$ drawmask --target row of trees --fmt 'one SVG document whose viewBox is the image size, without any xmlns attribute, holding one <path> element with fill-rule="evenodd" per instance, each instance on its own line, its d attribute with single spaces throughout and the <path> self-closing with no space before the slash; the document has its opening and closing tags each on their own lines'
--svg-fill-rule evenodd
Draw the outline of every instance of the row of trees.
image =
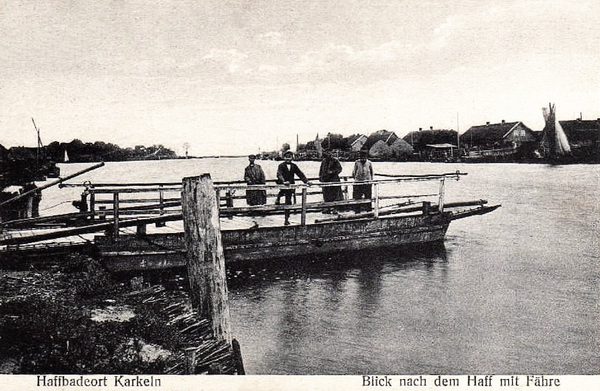
<svg viewBox="0 0 600 391">
<path fill-rule="evenodd" d="M 328 133 L 324 139 L 320 140 L 321 144 L 321 147 L 326 148 L 333 150 L 346 151 L 350 151 L 352 143 L 362 135 L 358 134 L 354 134 L 350 136 L 346 137 L 340 134 L 332 133 Z M 299 150 L 317 150 L 318 148 L 316 144 L 318 142 L 315 140 L 307 142 L 306 144 L 300 144 L 298 147 Z"/>
<path fill-rule="evenodd" d="M 68 143 L 61 143 L 54 141 L 46 146 L 46 152 L 48 157 L 53 161 L 60 162 L 67 160 L 71 162 L 117 161 L 138 160 L 149 160 L 172 159 L 177 158 L 177 154 L 173 151 L 160 144 L 147 147 L 139 145 L 134 148 L 123 148 L 115 144 L 98 141 L 91 143 L 89 142 L 85 143 L 78 139 L 75 139 Z"/>
</svg>

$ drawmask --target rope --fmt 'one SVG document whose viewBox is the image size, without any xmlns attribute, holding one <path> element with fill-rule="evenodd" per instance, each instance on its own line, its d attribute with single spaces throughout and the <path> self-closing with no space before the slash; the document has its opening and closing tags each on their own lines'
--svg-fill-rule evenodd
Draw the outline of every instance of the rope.
<svg viewBox="0 0 600 391">
<path fill-rule="evenodd" d="M 45 211 L 56 207 L 63 204 L 67 203 L 71 203 L 71 201 L 64 201 L 62 202 L 61 202 L 52 206 L 42 209 L 42 211 Z"/>
</svg>

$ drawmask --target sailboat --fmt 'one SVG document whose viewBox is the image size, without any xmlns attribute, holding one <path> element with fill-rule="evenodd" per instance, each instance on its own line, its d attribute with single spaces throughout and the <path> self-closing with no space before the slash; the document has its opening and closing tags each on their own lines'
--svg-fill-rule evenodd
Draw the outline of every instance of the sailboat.
<svg viewBox="0 0 600 391">
<path fill-rule="evenodd" d="M 68 163 L 69 161 L 69 157 L 66 149 L 65 148 L 64 153 L 63 163 Z"/>
<path fill-rule="evenodd" d="M 556 110 L 554 104 L 550 103 L 548 108 L 542 108 L 545 121 L 545 125 L 543 132 L 541 144 L 541 153 L 542 157 L 552 160 L 560 159 L 571 154 L 570 146 L 566 135 L 562 127 L 556 117 Z"/>
</svg>

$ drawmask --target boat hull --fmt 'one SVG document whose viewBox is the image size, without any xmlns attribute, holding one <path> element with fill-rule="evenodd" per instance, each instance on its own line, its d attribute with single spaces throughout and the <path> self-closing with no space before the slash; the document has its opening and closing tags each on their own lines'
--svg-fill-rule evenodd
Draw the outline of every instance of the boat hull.
<svg viewBox="0 0 600 391">
<path fill-rule="evenodd" d="M 225 230 L 221 232 L 226 264 L 248 261 L 262 261 L 367 249 L 418 244 L 443 241 L 445 234 L 452 219 L 450 214 L 444 213 L 402 216 L 388 216 L 376 219 L 370 218 L 305 225 L 298 225 L 249 229 Z M 108 269 L 115 271 L 150 270 L 185 266 L 185 245 L 183 233 L 171 233 L 140 236 L 135 235 L 121 236 L 115 241 L 105 237 L 97 237 L 95 242 Z"/>
</svg>

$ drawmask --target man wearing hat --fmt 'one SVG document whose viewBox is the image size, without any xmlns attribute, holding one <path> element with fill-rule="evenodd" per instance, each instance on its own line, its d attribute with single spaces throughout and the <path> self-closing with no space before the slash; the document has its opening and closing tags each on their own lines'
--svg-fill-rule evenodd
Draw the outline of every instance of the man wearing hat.
<svg viewBox="0 0 600 391">
<path fill-rule="evenodd" d="M 369 181 L 373 180 L 373 169 L 371 161 L 368 160 L 368 151 L 364 150 L 360 150 L 359 159 L 355 163 L 352 175 L 355 181 L 356 182 Z M 372 196 L 372 184 L 355 184 L 353 187 L 353 199 L 355 200 L 366 199 L 371 200 Z M 370 204 L 366 206 L 357 206 L 355 210 L 356 212 L 360 212 L 362 210 L 371 211 L 371 206 Z"/>
<path fill-rule="evenodd" d="M 244 175 L 244 179 L 248 185 L 260 185 L 265 184 L 265 175 L 263 170 L 259 164 L 255 164 L 256 155 L 248 155 L 249 165 L 245 169 Z M 262 205 L 266 203 L 266 190 L 246 190 L 246 200 L 248 205 Z"/>
<path fill-rule="evenodd" d="M 293 157 L 293 153 L 290 149 L 283 153 L 284 162 L 278 166 L 277 175 L 277 183 L 286 185 L 295 184 L 295 176 L 296 176 L 305 183 L 311 185 L 304 173 L 300 170 L 296 164 L 292 162 Z M 295 203 L 295 189 L 281 189 L 277 197 L 276 205 L 280 203 L 280 196 L 284 196 L 286 206 L 287 205 L 291 205 L 293 199 Z M 290 212 L 289 210 L 285 210 L 285 225 L 289 225 L 289 218 Z"/>
</svg>

